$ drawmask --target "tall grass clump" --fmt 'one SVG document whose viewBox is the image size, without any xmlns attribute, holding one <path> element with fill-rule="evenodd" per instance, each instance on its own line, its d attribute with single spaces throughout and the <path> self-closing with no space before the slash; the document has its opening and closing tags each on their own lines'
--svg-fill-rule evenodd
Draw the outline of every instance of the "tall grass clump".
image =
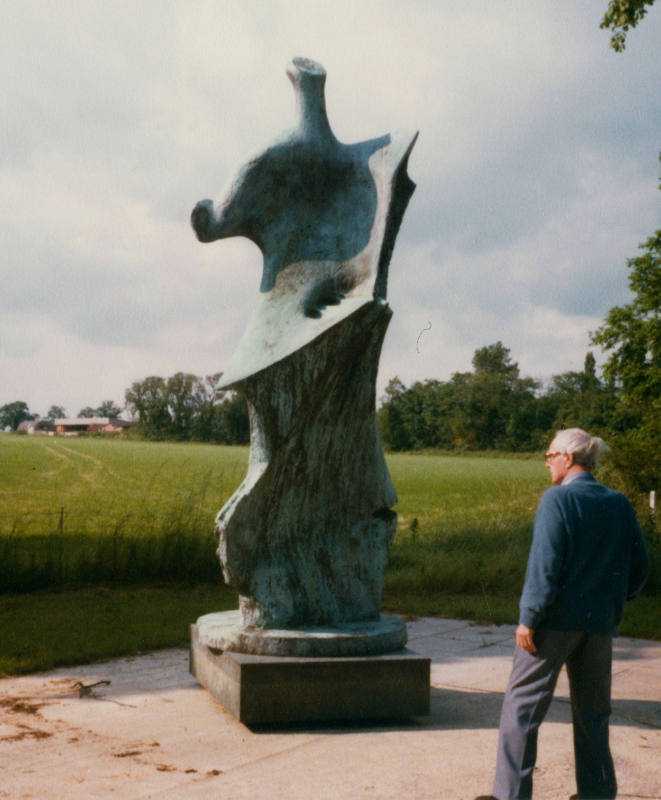
<svg viewBox="0 0 661 800">
<path fill-rule="evenodd" d="M 424 538 L 408 532 L 398 534 L 392 547 L 383 588 L 383 603 L 390 610 L 404 613 L 464 617 L 497 624 L 515 621 L 518 598 L 523 583 L 531 535 L 531 525 L 528 520 L 501 526 L 497 522 L 481 527 L 467 526 L 459 530 L 445 530 L 441 527 L 427 533 Z"/>
<path fill-rule="evenodd" d="M 465 593 L 511 593 L 513 588 L 522 585 L 530 541 L 530 525 L 522 524 L 515 528 L 501 529 L 497 527 L 482 529 L 466 528 L 458 531 L 446 532 L 439 530 L 429 534 L 423 541 L 409 535 L 398 537 L 391 550 L 385 589 L 403 593 L 444 591 L 452 594 Z"/>
<path fill-rule="evenodd" d="M 22 533 L 18 525 L 8 534 L 0 534 L 0 592 L 22 592 L 76 582 L 89 583 L 105 582 L 128 583 L 169 580 L 195 583 L 218 582 L 221 578 L 213 526 L 213 516 L 201 513 L 194 505 L 183 502 L 180 508 L 171 509 L 169 514 L 156 519 L 135 513 L 108 515 L 104 520 L 106 530 L 100 530 L 100 521 L 94 517 L 93 533 L 85 530 L 90 520 L 76 516 L 68 521 L 66 512 L 61 513 L 57 526 L 52 531 Z"/>
</svg>

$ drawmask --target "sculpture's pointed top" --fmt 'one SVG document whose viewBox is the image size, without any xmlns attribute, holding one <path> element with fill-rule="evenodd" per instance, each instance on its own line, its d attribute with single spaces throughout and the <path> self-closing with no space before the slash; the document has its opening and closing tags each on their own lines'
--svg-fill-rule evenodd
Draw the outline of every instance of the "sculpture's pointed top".
<svg viewBox="0 0 661 800">
<path fill-rule="evenodd" d="M 323 66 L 309 58 L 296 57 L 288 64 L 286 72 L 295 90 L 299 113 L 299 126 L 302 134 L 307 138 L 314 138 L 335 140 L 327 118 L 324 89 L 326 76 L 326 72 Z"/>
<path fill-rule="evenodd" d="M 326 74 L 325 68 L 317 62 L 311 59 L 303 57 L 294 57 L 289 63 L 287 67 L 287 72 L 293 81 L 297 79 L 293 76 L 308 76 L 308 79 L 321 81 L 322 85 L 325 80 Z"/>
</svg>

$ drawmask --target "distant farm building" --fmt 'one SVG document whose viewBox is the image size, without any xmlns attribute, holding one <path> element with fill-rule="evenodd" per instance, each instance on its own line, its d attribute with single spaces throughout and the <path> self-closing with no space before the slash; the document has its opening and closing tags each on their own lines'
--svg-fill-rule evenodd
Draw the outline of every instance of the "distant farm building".
<svg viewBox="0 0 661 800">
<path fill-rule="evenodd" d="M 75 435 L 81 433 L 116 433 L 121 431 L 128 427 L 130 423 L 123 420 L 106 417 L 92 417 L 86 418 L 58 418 L 54 420 L 55 430 L 58 434 L 62 434 Z"/>
<path fill-rule="evenodd" d="M 17 432 L 24 433 L 31 435 L 39 433 L 44 434 L 53 433 L 55 430 L 55 425 L 51 420 L 45 419 L 37 419 L 33 420 L 26 420 L 20 423 L 17 429 Z"/>
</svg>

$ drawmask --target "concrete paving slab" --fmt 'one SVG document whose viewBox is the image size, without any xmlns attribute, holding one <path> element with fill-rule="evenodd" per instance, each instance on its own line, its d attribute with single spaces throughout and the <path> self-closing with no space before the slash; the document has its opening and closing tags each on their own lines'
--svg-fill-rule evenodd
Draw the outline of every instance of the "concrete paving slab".
<svg viewBox="0 0 661 800">
<path fill-rule="evenodd" d="M 487 651 L 482 650 L 476 655 L 474 650 L 464 654 L 464 658 L 459 662 L 454 658 L 448 661 L 434 660 L 431 667 L 432 685 L 438 687 L 444 686 L 449 687 L 475 689 L 503 693 L 508 680 L 511 666 L 512 647 L 497 645 Z"/>
<path fill-rule="evenodd" d="M 638 640 L 630 638 L 619 637 L 614 640 L 613 647 L 614 656 L 620 664 L 624 664 L 630 660 L 636 661 L 643 658 L 647 661 L 657 659 L 661 659 L 661 643 L 647 640 Z"/>
<path fill-rule="evenodd" d="M 467 631 L 474 625 L 470 621 L 441 618 L 435 618 L 425 617 L 407 621 L 407 630 L 409 641 L 414 638 L 431 634 L 447 634 L 454 631 Z"/>
<path fill-rule="evenodd" d="M 237 800 L 244 798 L 332 799 L 397 798 L 465 800 L 490 791 L 493 774 L 499 714 L 513 650 L 513 626 L 475 626 L 456 620 L 421 619 L 409 622 L 409 647 L 433 653 L 430 715 L 396 723 L 299 725 L 247 728 L 230 716 L 189 674 L 186 650 L 169 650 L 88 666 L 60 669 L 36 675 L 0 680 L 0 799 L 5 800 L 78 800 L 117 798 L 124 800 L 218 798 Z M 661 797 L 661 644 L 620 638 L 615 644 L 613 707 L 611 738 L 622 798 L 644 800 Z M 538 766 L 535 773 L 535 797 L 551 800 L 566 798 L 575 791 L 569 703 L 562 684 L 540 731 Z"/>
</svg>

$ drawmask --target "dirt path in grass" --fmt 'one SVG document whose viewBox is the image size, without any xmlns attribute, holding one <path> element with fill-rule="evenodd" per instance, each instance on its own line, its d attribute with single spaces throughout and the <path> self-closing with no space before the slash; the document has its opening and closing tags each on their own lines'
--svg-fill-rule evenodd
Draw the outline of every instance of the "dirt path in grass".
<svg viewBox="0 0 661 800">
<path fill-rule="evenodd" d="M 57 445 L 64 451 L 82 460 L 79 467 L 77 466 L 80 478 L 91 484 L 99 484 L 97 479 L 101 472 L 106 468 L 101 460 L 93 456 L 69 448 L 62 445 Z M 83 471 L 85 466 L 84 461 L 91 465 L 91 470 L 87 472 Z"/>
</svg>

